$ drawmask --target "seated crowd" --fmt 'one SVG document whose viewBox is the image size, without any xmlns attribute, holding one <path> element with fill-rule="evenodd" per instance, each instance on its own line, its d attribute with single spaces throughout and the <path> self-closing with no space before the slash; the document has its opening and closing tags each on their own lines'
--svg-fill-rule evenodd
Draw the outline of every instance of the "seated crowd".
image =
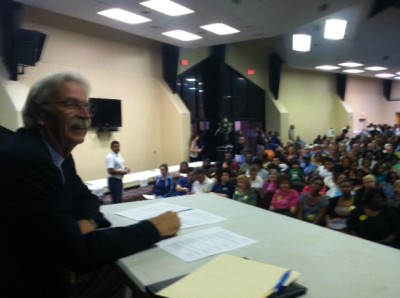
<svg viewBox="0 0 400 298">
<path fill-rule="evenodd" d="M 182 162 L 180 172 L 172 178 L 168 174 L 168 167 L 164 164 L 160 166 L 161 174 L 154 187 L 154 193 L 162 197 L 200 193 L 214 193 L 223 197 L 249 204 L 314 224 L 360 237 L 365 239 L 400 248 L 400 133 L 386 125 L 373 126 L 351 139 L 346 136 L 346 130 L 335 139 L 317 138 L 312 145 L 289 143 L 285 146 L 276 146 L 272 148 L 265 144 L 266 149 L 253 156 L 249 149 L 244 149 L 239 159 L 233 159 L 231 153 L 226 153 L 223 161 L 218 161 L 212 165 L 208 159 L 204 160 L 203 166 L 195 169 L 189 168 L 187 162 Z M 170 189 L 173 183 L 174 189 Z"/>
</svg>

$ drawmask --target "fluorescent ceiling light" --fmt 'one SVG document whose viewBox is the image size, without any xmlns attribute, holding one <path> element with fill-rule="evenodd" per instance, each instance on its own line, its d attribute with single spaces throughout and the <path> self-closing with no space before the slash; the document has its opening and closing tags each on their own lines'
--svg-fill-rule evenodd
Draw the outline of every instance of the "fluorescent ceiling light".
<svg viewBox="0 0 400 298">
<path fill-rule="evenodd" d="M 367 67 L 364 69 L 371 71 L 380 71 L 385 70 L 388 68 L 376 66 L 371 66 L 373 67 Z"/>
<path fill-rule="evenodd" d="M 395 73 L 398 75 L 400 75 L 400 72 Z"/>
<path fill-rule="evenodd" d="M 400 76 L 395 76 L 397 77 L 393 77 L 395 78 L 393 79 L 400 80 Z"/>
<path fill-rule="evenodd" d="M 200 26 L 201 28 L 216 34 L 220 35 L 224 35 L 236 33 L 240 32 L 240 31 L 234 28 L 222 23 L 213 23 L 215 24 L 203 25 L 205 26 Z"/>
<path fill-rule="evenodd" d="M 318 66 L 314 67 L 317 69 L 324 70 L 336 70 L 341 68 L 337 66 L 327 65 L 320 65 L 322 66 Z"/>
<path fill-rule="evenodd" d="M 294 34 L 292 40 L 292 49 L 295 51 L 307 52 L 310 51 L 311 43 L 311 37 L 310 35 L 300 34 Z"/>
<path fill-rule="evenodd" d="M 381 74 L 377 74 L 374 76 L 378 77 L 383 78 L 388 78 L 396 76 L 394 74 L 386 73 L 382 73 Z"/>
<path fill-rule="evenodd" d="M 329 39 L 339 40 L 344 38 L 345 31 L 346 29 L 347 21 L 343 20 L 335 19 L 330 19 L 326 20 L 325 25 L 324 38 Z"/>
<path fill-rule="evenodd" d="M 339 63 L 340 66 L 349 67 L 358 67 L 363 66 L 363 64 L 354 62 L 346 62 L 342 63 Z"/>
<path fill-rule="evenodd" d="M 172 30 L 174 31 L 170 31 L 162 33 L 164 35 L 184 41 L 190 41 L 200 39 L 203 37 L 181 30 Z"/>
<path fill-rule="evenodd" d="M 186 78 L 186 81 L 191 82 L 195 82 L 196 80 L 196 78 Z"/>
<path fill-rule="evenodd" d="M 342 71 L 348 73 L 353 73 L 353 74 L 357 73 L 361 73 L 365 72 L 365 70 L 357 69 L 347 69 Z"/>
<path fill-rule="evenodd" d="M 128 11 L 117 8 L 113 8 L 113 9 L 106 10 L 98 12 L 96 13 L 116 20 L 130 24 L 137 24 L 151 21 L 151 19 L 146 18 Z"/>
<path fill-rule="evenodd" d="M 176 16 L 188 14 L 193 13 L 194 11 L 172 1 L 166 0 L 149 0 L 151 1 L 146 1 L 139 3 L 142 5 L 170 16 Z"/>
</svg>

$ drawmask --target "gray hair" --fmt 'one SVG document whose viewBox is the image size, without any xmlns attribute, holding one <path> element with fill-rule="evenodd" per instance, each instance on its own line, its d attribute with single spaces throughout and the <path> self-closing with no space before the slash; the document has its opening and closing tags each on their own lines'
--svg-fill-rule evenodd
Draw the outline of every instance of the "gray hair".
<svg viewBox="0 0 400 298">
<path fill-rule="evenodd" d="M 43 78 L 36 82 L 31 88 L 28 95 L 24 106 L 22 112 L 23 123 L 25 128 L 31 128 L 35 126 L 35 119 L 33 114 L 33 110 L 34 106 L 39 106 L 50 101 L 50 99 L 55 97 L 61 86 L 66 82 L 78 82 L 85 90 L 89 94 L 90 88 L 88 81 L 78 74 L 74 73 L 67 72 L 63 72 L 50 75 Z"/>
</svg>

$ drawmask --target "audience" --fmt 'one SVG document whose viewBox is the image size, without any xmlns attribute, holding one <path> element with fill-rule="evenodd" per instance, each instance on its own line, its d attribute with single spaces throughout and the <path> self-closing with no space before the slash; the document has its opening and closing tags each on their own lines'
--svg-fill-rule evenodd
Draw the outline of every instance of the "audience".
<svg viewBox="0 0 400 298">
<path fill-rule="evenodd" d="M 227 198 L 232 198 L 233 194 L 235 190 L 235 186 L 232 182 L 231 179 L 232 175 L 230 170 L 228 169 L 223 169 L 221 173 L 219 181 L 215 183 L 211 190 L 211 192 Z"/>
<path fill-rule="evenodd" d="M 348 231 L 353 235 L 372 241 L 388 245 L 395 245 L 399 238 L 400 234 L 400 220 L 394 210 L 384 205 L 385 201 L 385 194 L 380 188 L 371 188 L 365 194 L 364 199 L 362 204 L 352 211 L 348 219 Z"/>
<path fill-rule="evenodd" d="M 295 190 L 291 188 L 291 184 L 290 179 L 287 175 L 279 176 L 278 183 L 278 189 L 275 193 L 273 197 L 271 202 L 270 209 L 275 212 L 292 217 L 296 215 L 297 209 L 300 199 L 299 193 Z"/>
<path fill-rule="evenodd" d="M 321 191 L 324 185 L 322 178 L 316 178 L 312 183 L 311 193 L 301 195 L 301 198 L 298 211 L 297 218 L 314 224 L 320 225 L 324 225 L 324 218 L 327 206 L 328 206 L 328 196 L 322 195 L 320 191 Z"/>
<path fill-rule="evenodd" d="M 206 173 L 204 169 L 200 167 L 197 167 L 193 172 L 195 180 L 192 185 L 192 192 L 195 193 L 209 193 L 215 183 L 215 180 L 208 177 L 207 177 Z"/>
<path fill-rule="evenodd" d="M 189 169 L 189 171 L 186 177 L 183 176 L 179 178 L 179 179 L 176 184 L 175 191 L 175 195 L 180 196 L 188 194 L 190 194 L 192 190 L 192 185 L 195 179 L 194 176 L 193 169 Z"/>
<path fill-rule="evenodd" d="M 160 165 L 159 169 L 160 169 L 161 174 L 156 180 L 153 187 L 153 193 L 156 197 L 160 198 L 164 198 L 172 196 L 175 194 L 175 183 L 173 177 L 169 174 L 168 169 L 168 165 L 164 163 Z"/>
<path fill-rule="evenodd" d="M 250 179 L 245 175 L 239 175 L 236 179 L 237 186 L 232 198 L 233 199 L 237 201 L 256 206 L 259 195 L 256 189 L 252 188 L 251 186 Z"/>
</svg>

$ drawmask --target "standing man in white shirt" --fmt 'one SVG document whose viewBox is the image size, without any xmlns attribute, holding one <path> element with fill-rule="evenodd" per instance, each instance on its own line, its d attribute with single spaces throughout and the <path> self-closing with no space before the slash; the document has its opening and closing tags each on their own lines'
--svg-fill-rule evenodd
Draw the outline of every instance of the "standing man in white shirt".
<svg viewBox="0 0 400 298">
<path fill-rule="evenodd" d="M 106 158 L 106 163 L 108 182 L 108 186 L 111 196 L 113 203 L 122 203 L 122 198 L 123 184 L 122 179 L 124 175 L 130 172 L 130 169 L 125 166 L 125 161 L 120 153 L 119 155 L 120 147 L 120 143 L 117 141 L 112 141 L 110 147 L 112 152 L 109 153 Z"/>
<path fill-rule="evenodd" d="M 195 193 L 209 193 L 211 190 L 216 181 L 206 176 L 205 171 L 204 169 L 200 168 L 196 168 L 193 172 L 193 174 L 195 178 L 195 180 L 192 185 L 192 192 Z"/>
</svg>

